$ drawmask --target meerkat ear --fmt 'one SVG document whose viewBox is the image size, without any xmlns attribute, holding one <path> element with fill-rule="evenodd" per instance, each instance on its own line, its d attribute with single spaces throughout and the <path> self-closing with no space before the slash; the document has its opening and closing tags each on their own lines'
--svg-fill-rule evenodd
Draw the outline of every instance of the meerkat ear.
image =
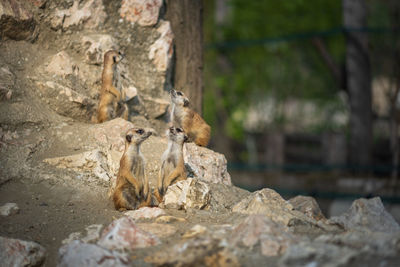
<svg viewBox="0 0 400 267">
<path fill-rule="evenodd" d="M 185 133 L 184 138 L 184 142 L 188 142 L 189 139 L 187 135 Z"/>
<path fill-rule="evenodd" d="M 184 99 L 184 105 L 182 106 L 187 107 L 189 106 L 189 100 L 188 99 Z"/>
<path fill-rule="evenodd" d="M 132 135 L 126 135 L 126 139 L 128 143 L 129 142 L 130 144 L 132 137 Z"/>
<path fill-rule="evenodd" d="M 113 62 L 116 63 L 116 56 L 113 56 Z"/>
</svg>

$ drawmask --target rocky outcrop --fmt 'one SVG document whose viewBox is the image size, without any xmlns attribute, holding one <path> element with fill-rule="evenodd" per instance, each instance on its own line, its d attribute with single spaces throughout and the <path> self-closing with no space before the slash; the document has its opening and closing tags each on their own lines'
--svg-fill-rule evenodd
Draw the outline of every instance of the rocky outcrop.
<svg viewBox="0 0 400 267">
<path fill-rule="evenodd" d="M 2 266 L 38 266 L 44 261 L 45 257 L 45 249 L 40 245 L 34 242 L 30 242 L 17 239 L 8 238 L 0 237 L 0 261 Z"/>
<path fill-rule="evenodd" d="M 336 223 L 343 226 L 347 230 L 357 230 L 363 229 L 368 230 L 373 232 L 396 233 L 400 233 L 400 226 L 394 219 L 385 209 L 380 198 L 376 197 L 371 199 L 361 199 L 355 200 L 348 211 L 340 216 L 332 217 L 329 221 L 332 223 Z"/>
<path fill-rule="evenodd" d="M 127 21 L 133 23 L 137 23 L 141 26 L 153 26 L 157 23 L 159 16 L 160 9 L 163 3 L 163 0 L 122 0 L 121 4 L 120 15 L 123 18 Z"/>
<path fill-rule="evenodd" d="M 163 72 L 167 71 L 171 64 L 171 60 L 173 53 L 173 41 L 174 37 L 169 21 L 162 21 L 156 31 L 161 35 L 150 47 L 149 58 L 153 63 L 158 71 Z"/>
</svg>

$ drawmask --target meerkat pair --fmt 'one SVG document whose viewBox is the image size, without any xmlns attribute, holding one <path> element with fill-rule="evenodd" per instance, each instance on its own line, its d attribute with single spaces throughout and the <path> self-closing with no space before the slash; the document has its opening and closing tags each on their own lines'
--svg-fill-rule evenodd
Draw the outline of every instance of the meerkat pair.
<svg viewBox="0 0 400 267">
<path fill-rule="evenodd" d="M 117 117 L 120 117 L 126 120 L 128 119 L 129 112 L 128 107 L 124 102 L 124 97 L 121 93 L 115 86 L 117 77 L 117 73 L 116 69 L 117 65 L 124 57 L 122 53 L 114 50 L 110 50 L 105 53 L 104 58 L 102 77 L 102 85 L 100 93 L 100 99 L 98 108 L 97 113 L 97 122 L 100 123 L 113 119 Z"/>
</svg>

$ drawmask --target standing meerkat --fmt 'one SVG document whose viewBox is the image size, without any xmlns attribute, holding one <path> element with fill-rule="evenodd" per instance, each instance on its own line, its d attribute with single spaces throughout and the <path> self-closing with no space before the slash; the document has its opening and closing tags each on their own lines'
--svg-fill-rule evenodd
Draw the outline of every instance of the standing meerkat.
<svg viewBox="0 0 400 267">
<path fill-rule="evenodd" d="M 197 145 L 207 147 L 210 137 L 211 128 L 199 114 L 189 108 L 189 100 L 182 92 L 171 89 L 171 100 L 172 104 L 171 117 L 171 121 L 174 126 L 183 128 L 183 129 L 188 136 L 189 142 L 193 142 Z"/>
<path fill-rule="evenodd" d="M 108 120 L 113 119 L 117 117 L 121 117 L 126 120 L 128 119 L 128 115 L 129 111 L 127 105 L 123 101 L 121 97 L 121 92 L 117 89 L 115 87 L 117 71 L 116 70 L 116 64 L 122 60 L 123 56 L 121 53 L 114 50 L 110 50 L 105 53 L 104 58 L 103 70 L 102 75 L 102 85 L 100 95 L 100 99 L 98 109 L 97 118 L 98 124 Z"/>
<path fill-rule="evenodd" d="M 125 137 L 125 149 L 120 161 L 120 168 L 117 177 L 116 186 L 113 195 L 113 200 L 115 208 L 121 211 L 123 210 L 134 209 L 146 206 L 150 206 L 151 202 L 151 194 L 149 191 L 149 184 L 148 179 L 145 173 L 145 161 L 140 149 L 141 143 L 149 137 L 153 133 L 140 128 L 133 128 L 128 130 Z"/>
<path fill-rule="evenodd" d="M 161 159 L 162 162 L 157 183 L 157 188 L 154 194 L 158 202 L 161 203 L 164 195 L 168 187 L 169 186 L 179 181 L 187 179 L 183 155 L 183 144 L 188 140 L 187 136 L 181 128 L 171 127 L 167 131 L 167 135 L 169 139 L 168 146 Z"/>
</svg>

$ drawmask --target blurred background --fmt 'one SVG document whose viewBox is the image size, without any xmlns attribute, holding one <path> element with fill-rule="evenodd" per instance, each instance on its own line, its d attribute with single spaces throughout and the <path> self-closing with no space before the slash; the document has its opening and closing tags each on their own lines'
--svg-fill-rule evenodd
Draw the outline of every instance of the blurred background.
<svg viewBox="0 0 400 267">
<path fill-rule="evenodd" d="M 400 42 L 400 0 L 293 0 L 289 1 L 205 0 L 203 13 L 204 51 L 204 88 L 203 115 L 213 130 L 211 148 L 226 155 L 234 184 L 249 190 L 271 187 L 287 198 L 298 194 L 314 196 L 327 216 L 336 215 L 347 209 L 353 200 L 360 197 L 381 196 L 396 217 L 400 218 L 400 197 L 398 188 L 399 162 L 398 126 L 400 117 Z"/>
</svg>

